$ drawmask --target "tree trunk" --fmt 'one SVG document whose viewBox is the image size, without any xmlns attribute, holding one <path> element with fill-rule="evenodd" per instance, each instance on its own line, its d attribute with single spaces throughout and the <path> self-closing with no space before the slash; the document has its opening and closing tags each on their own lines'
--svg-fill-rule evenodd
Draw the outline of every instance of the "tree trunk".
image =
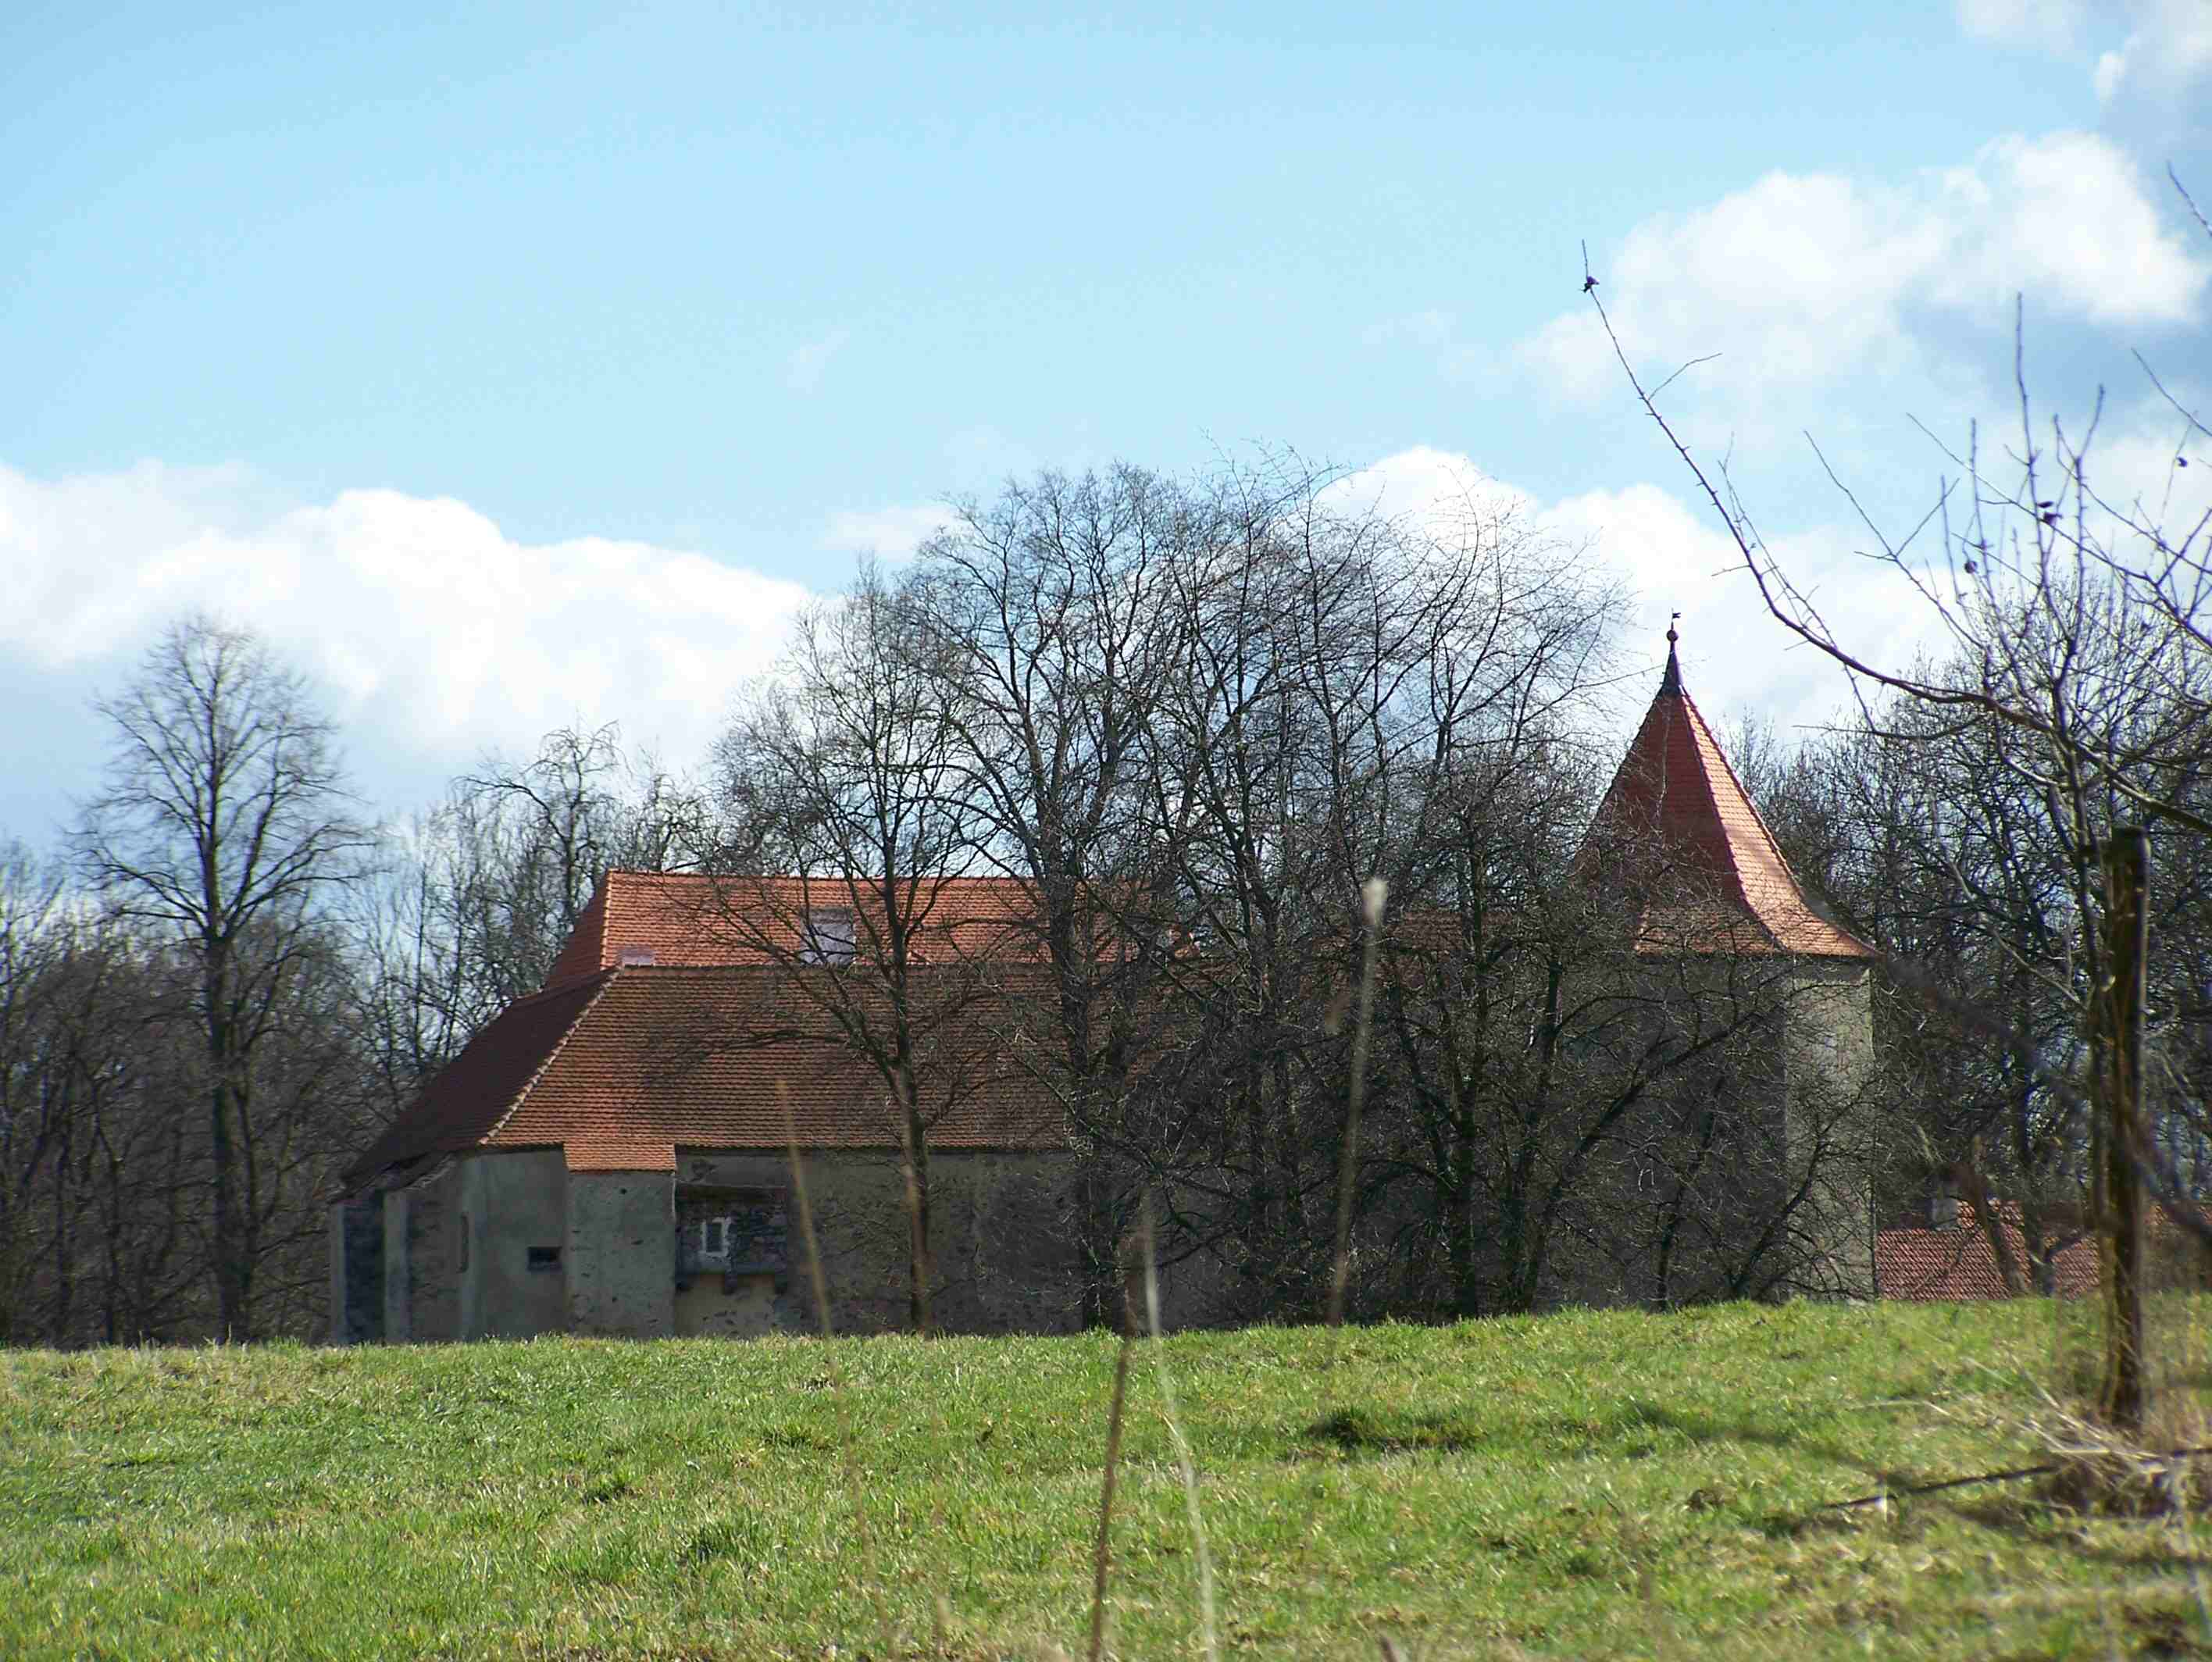
<svg viewBox="0 0 2212 1662">
<path fill-rule="evenodd" d="M 2138 1157 L 2146 1143 L 2141 1133 L 2142 1042 L 2148 938 L 2148 837 L 2140 828 L 2116 829 L 2106 852 L 2108 985 L 2092 1008 L 2100 1024 L 2101 1119 L 2095 1205 L 2105 1312 L 2105 1372 L 2099 1394 L 2099 1411 L 2109 1424 L 2128 1432 L 2141 1428 L 2146 1404 L 2143 1294 L 2145 1198 Z"/>
<path fill-rule="evenodd" d="M 930 1230 L 927 1130 L 915 1102 L 911 1084 L 905 1087 L 906 1100 L 902 1132 L 902 1162 L 909 1221 L 909 1322 L 916 1334 L 928 1334 L 932 1326 Z"/>
</svg>

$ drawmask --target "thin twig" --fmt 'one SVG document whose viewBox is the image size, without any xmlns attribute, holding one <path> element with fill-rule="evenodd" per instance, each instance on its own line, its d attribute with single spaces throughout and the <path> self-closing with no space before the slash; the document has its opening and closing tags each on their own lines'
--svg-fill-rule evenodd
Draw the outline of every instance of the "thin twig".
<svg viewBox="0 0 2212 1662">
<path fill-rule="evenodd" d="M 1884 1503 L 1894 1497 L 1910 1497 L 1971 1486 L 2008 1481 L 2053 1473 L 2060 1469 L 2061 1462 L 2051 1462 L 1909 1486 L 1892 1486 L 1873 1494 L 1823 1504 L 1819 1510 L 1844 1510 Z M 2212 1446 L 2201 1446 L 2155 1453 L 2149 1457 L 2155 1459 L 2179 1459 L 2212 1455 Z"/>
</svg>

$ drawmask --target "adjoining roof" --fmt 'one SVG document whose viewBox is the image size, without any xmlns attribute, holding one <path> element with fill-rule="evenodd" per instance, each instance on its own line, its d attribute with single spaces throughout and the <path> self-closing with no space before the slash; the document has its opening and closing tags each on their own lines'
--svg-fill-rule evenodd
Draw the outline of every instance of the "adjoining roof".
<svg viewBox="0 0 2212 1662">
<path fill-rule="evenodd" d="M 791 1124 L 805 1149 L 889 1149 L 899 1146 L 901 1120 L 881 1077 L 863 1057 L 842 1043 L 798 978 L 832 973 L 764 965 L 684 967 L 635 965 L 614 968 L 522 1000 L 482 1032 L 346 1174 L 349 1185 L 366 1182 L 385 1169 L 428 1156 L 485 1149 L 563 1148 L 572 1170 L 671 1170 L 676 1146 L 783 1150 Z M 981 1004 L 935 1027 L 921 1106 L 933 1148 L 1051 1149 L 1065 1141 L 1066 1122 L 1045 1093 L 1017 1066 Z"/>
<path fill-rule="evenodd" d="M 1874 1245 L 1876 1295 L 1906 1301 L 1953 1301 L 2002 1298 L 2008 1295 L 1996 1253 L 1971 1204 L 1960 1201 L 1956 1227 L 1878 1229 Z M 2096 1293 L 2099 1283 L 2098 1246 L 2093 1239 L 2078 1239 L 2055 1253 L 2051 1265 L 2054 1292 L 2060 1297 L 2082 1297 Z M 1998 1225 L 2024 1274 L 2029 1263 L 2017 1205 L 2001 1202 L 1996 1205 Z"/>
<path fill-rule="evenodd" d="M 1583 855 L 1615 839 L 1650 849 L 1686 891 L 1679 899 L 1652 903 L 1639 923 L 1639 950 L 1768 950 L 1802 956 L 1873 958 L 1874 949 L 1814 911 L 1683 685 L 1670 628 L 1667 664 L 1659 689 L 1598 810 Z M 1755 931 L 1736 926 L 1748 918 Z"/>
<path fill-rule="evenodd" d="M 660 873 L 616 869 L 605 873 L 545 980 L 547 987 L 622 965 L 625 952 L 665 967 L 766 963 L 797 950 L 810 913 L 844 910 L 860 915 L 860 941 L 869 938 L 865 919 L 884 916 L 880 896 L 872 895 L 865 880 Z M 904 911 L 920 922 L 915 955 L 922 961 L 989 956 L 1004 961 L 1041 959 L 1044 950 L 1035 931 L 1036 890 L 1020 879 L 988 876 L 919 879 Z"/>
</svg>

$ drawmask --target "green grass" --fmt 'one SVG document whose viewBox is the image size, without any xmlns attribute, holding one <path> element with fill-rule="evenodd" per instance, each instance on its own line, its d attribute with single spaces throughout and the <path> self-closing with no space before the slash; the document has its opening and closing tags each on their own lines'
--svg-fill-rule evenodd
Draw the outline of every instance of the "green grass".
<svg viewBox="0 0 2212 1662">
<path fill-rule="evenodd" d="M 1112 1344 L 1092 1338 L 843 1342 L 836 1351 L 866 1523 L 855 1519 L 828 1348 L 795 1341 L 0 1353 L 0 1655 L 714 1657 L 1082 1653 Z M 1881 1485 L 1981 1471 L 2040 1457 L 2021 1425 L 2052 1365 L 2049 1307 L 1727 1307 L 1672 1316 L 1587 1313 L 1437 1328 L 1348 1329 L 1332 1374 L 1322 1332 L 1262 1331 L 1174 1337 L 1166 1349 L 1200 1469 L 1226 1651 L 1373 1658 L 1385 1633 L 1416 1658 L 1535 1654 L 1999 1656 L 2212 1654 L 2197 1581 L 2211 1547 L 2179 1522 L 2080 1517 L 2042 1506 L 2026 1483 L 1972 1488 L 1845 1514 L 1820 1507 Z M 1113 1651 L 1127 1659 L 1198 1654 L 1193 1544 L 1153 1379 L 1133 1373 L 1113 1598 Z"/>
</svg>

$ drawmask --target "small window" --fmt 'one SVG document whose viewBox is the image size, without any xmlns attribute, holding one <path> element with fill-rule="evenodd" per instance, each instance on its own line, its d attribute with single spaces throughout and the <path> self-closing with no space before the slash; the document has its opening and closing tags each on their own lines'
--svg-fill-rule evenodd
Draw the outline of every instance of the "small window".
<svg viewBox="0 0 2212 1662">
<path fill-rule="evenodd" d="M 548 1273 L 558 1271 L 561 1263 L 561 1248 L 557 1246 L 533 1246 L 527 1249 L 527 1270 L 534 1273 Z"/>
<path fill-rule="evenodd" d="M 726 1217 L 714 1217 L 703 1221 L 701 1225 L 700 1252 L 702 1260 L 717 1261 L 726 1259 L 728 1249 L 729 1220 Z"/>
<path fill-rule="evenodd" d="M 803 931 L 801 955 L 804 961 L 832 965 L 848 965 L 855 955 L 856 931 L 854 911 L 847 907 L 811 908 L 806 913 Z"/>
</svg>

